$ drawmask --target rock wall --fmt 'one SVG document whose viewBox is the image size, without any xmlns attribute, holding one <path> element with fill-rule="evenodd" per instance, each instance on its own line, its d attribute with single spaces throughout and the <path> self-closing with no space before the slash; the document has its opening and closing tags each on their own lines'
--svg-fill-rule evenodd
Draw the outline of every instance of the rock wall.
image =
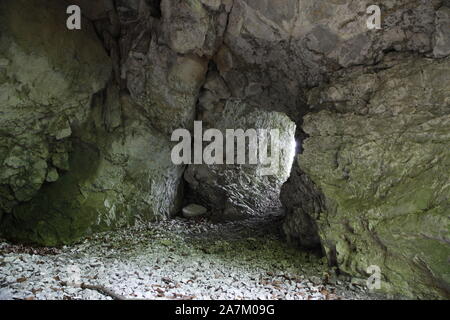
<svg viewBox="0 0 450 320">
<path fill-rule="evenodd" d="M 121 76 L 133 98 L 145 107 L 150 116 L 162 127 L 187 126 L 193 118 L 206 119 L 219 113 L 225 101 L 230 97 L 252 102 L 267 110 L 283 112 L 299 123 L 307 110 L 303 89 L 318 85 L 327 79 L 328 75 L 341 68 L 356 65 L 378 63 L 388 51 L 411 51 L 433 54 L 437 57 L 448 53 L 446 19 L 446 9 L 441 7 L 443 1 L 405 0 L 384 1 L 381 7 L 383 14 L 383 29 L 368 31 L 366 24 L 367 17 L 366 10 L 371 1 L 331 1 L 325 0 L 305 1 L 287 0 L 279 1 L 225 0 L 215 1 L 197 0 L 185 1 L 164 0 L 159 1 L 117 1 L 117 10 L 123 31 L 119 41 L 121 61 Z M 187 71 L 192 78 L 182 78 Z M 214 78 L 215 88 L 211 89 L 212 82 Z M 185 81 L 190 82 L 191 86 L 186 86 Z M 173 76 L 180 73 L 180 79 Z M 198 97 L 200 102 L 195 110 Z"/>
<path fill-rule="evenodd" d="M 96 92 L 104 88 L 111 72 L 109 60 L 97 38 L 92 27 L 88 26 L 82 33 L 67 34 L 65 26 L 66 16 L 55 3 L 48 3 L 43 10 L 37 1 L 2 1 L 0 13 L 1 17 L 0 32 L 0 99 L 1 113 L 0 166 L 1 170 L 0 183 L 0 207 L 3 212 L 10 212 L 17 203 L 30 200 L 45 182 L 52 182 L 58 179 L 58 170 L 68 170 L 68 137 L 72 135 L 70 123 L 86 121 L 90 108 L 90 97 Z M 92 75 L 92 69 L 97 72 Z"/>
<path fill-rule="evenodd" d="M 304 90 L 325 82 L 333 72 L 356 65 L 370 65 L 379 63 L 388 51 L 412 51 L 440 58 L 447 51 L 445 22 L 445 7 L 441 8 L 443 1 L 404 1 L 400 0 L 384 1 L 381 7 L 383 14 L 383 29 L 370 31 L 366 26 L 368 1 L 265 1 L 235 0 L 207 1 L 198 0 L 186 1 L 163 0 L 159 2 L 118 2 L 118 10 L 121 22 L 126 21 L 119 43 L 121 50 L 121 76 L 134 100 L 144 107 L 146 113 L 159 129 L 168 132 L 179 127 L 192 128 L 192 119 L 203 120 L 209 127 L 217 127 L 224 116 L 223 111 L 229 99 L 239 99 L 245 104 L 257 105 L 260 110 L 283 112 L 298 124 L 302 123 L 304 115 L 310 111 Z M 227 193 L 222 191 L 233 184 L 229 178 L 225 183 L 218 172 L 206 174 L 204 178 L 195 178 L 195 171 L 205 171 L 197 166 L 191 166 L 186 176 L 189 181 L 189 192 L 200 201 L 211 207 L 226 208 L 229 201 Z M 216 189 L 203 179 L 219 181 L 220 188 Z M 296 135 L 300 140 L 306 136 L 299 126 Z M 247 198 L 239 186 L 237 193 L 242 198 Z M 312 189 L 308 183 L 305 188 Z"/>
<path fill-rule="evenodd" d="M 82 31 L 71 32 L 66 29 L 66 7 L 57 1 L 3 1 L 0 5 L 0 94 L 1 116 L 0 149 L 0 211 L 2 234 L 13 240 L 48 245 L 55 245 L 72 242 L 92 232 L 131 224 L 137 221 L 169 217 L 178 211 L 181 204 L 183 166 L 173 166 L 170 160 L 171 145 L 167 137 L 153 129 L 137 105 L 125 95 L 121 95 L 114 81 L 113 64 L 90 22 L 84 19 Z"/>
<path fill-rule="evenodd" d="M 336 263 L 343 272 L 363 278 L 368 278 L 367 268 L 372 265 L 380 266 L 383 278 L 382 289 L 416 297 L 427 297 L 450 296 L 450 270 L 449 266 L 450 246 L 450 191 L 449 187 L 450 153 L 450 103 L 448 91 L 450 84 L 450 58 L 435 60 L 410 55 L 406 56 L 391 55 L 376 66 L 351 68 L 336 74 L 330 83 L 313 89 L 308 94 L 308 102 L 313 112 L 305 116 L 303 128 L 310 137 L 304 141 L 304 151 L 298 158 L 298 165 L 322 192 L 325 198 L 317 203 L 325 206 L 292 208 L 284 227 L 291 235 L 305 239 L 302 228 L 295 225 L 299 219 L 310 220 L 317 224 L 318 234 L 329 261 Z M 302 198 L 307 203 L 316 203 L 311 199 Z M 290 206 L 296 202 L 285 201 Z"/>
</svg>

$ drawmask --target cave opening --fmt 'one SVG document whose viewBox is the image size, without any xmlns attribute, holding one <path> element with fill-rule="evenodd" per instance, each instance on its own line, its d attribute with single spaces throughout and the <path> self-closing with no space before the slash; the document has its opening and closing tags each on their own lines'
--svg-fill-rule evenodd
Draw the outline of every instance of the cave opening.
<svg viewBox="0 0 450 320">
<path fill-rule="evenodd" d="M 297 144 L 295 138 L 295 125 L 284 113 L 262 111 L 237 101 L 225 103 L 224 114 L 232 115 L 228 120 L 225 116 L 214 124 L 221 129 L 206 129 L 204 138 L 211 130 L 216 136 L 211 139 L 206 139 L 211 143 L 203 142 L 204 156 L 207 150 L 214 146 L 212 153 L 216 156 L 210 162 L 191 164 L 187 167 L 184 176 L 186 187 L 184 204 L 193 203 L 201 204 L 208 208 L 211 218 L 224 221 L 254 216 L 274 215 L 281 216 L 283 211 L 280 199 L 281 187 L 289 177 L 296 153 Z M 252 128 L 262 124 L 275 126 L 273 128 L 256 129 Z M 236 115 L 242 119 L 230 122 L 230 118 L 237 119 Z M 199 152 L 203 152 L 199 145 Z"/>
<path fill-rule="evenodd" d="M 365 279 L 379 276 L 386 291 L 419 298 L 448 296 L 448 244 L 445 227 L 448 223 L 448 178 L 442 174 L 448 167 L 448 33 L 448 6 L 413 0 L 409 6 L 391 7 L 384 20 L 390 30 L 366 31 L 356 25 L 364 20 L 364 5 L 347 5 L 344 1 L 162 0 L 0 0 L 0 233 L 0 299 L 299 299 L 345 299 L 376 298 Z M 81 6 L 81 29 L 66 29 L 68 3 Z M 172 139 L 176 130 L 190 139 L 183 141 Z M 181 156 L 174 162 L 174 151 L 180 143 Z M 420 10 L 410 7 L 420 2 Z"/>
</svg>

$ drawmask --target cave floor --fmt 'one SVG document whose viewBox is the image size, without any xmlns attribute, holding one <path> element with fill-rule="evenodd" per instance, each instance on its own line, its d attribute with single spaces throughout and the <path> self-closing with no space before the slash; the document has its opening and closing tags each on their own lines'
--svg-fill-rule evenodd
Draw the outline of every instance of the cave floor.
<svg viewBox="0 0 450 320">
<path fill-rule="evenodd" d="M 0 240 L 0 299 L 25 299 L 29 300 L 52 299 L 113 299 L 103 289 L 129 299 L 291 299 L 302 300 L 377 299 L 381 297 L 368 293 L 361 283 L 335 276 L 322 259 L 291 247 L 283 241 L 279 231 L 279 216 L 268 216 L 214 224 L 207 220 L 187 220 L 180 218 L 135 227 L 118 231 L 98 234 L 78 244 L 57 249 L 45 248 L 32 248 L 14 245 Z M 79 283 L 94 285 L 93 289 L 78 286 Z"/>
</svg>

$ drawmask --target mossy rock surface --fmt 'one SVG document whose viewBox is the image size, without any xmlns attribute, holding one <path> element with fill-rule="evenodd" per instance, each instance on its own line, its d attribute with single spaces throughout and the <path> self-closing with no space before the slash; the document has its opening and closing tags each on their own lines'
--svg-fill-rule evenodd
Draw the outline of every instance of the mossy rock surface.
<svg viewBox="0 0 450 320">
<path fill-rule="evenodd" d="M 83 29 L 76 32 L 69 31 L 66 26 L 66 5 L 59 0 L 6 0 L 0 2 L 0 179 L 0 213 L 7 217 L 16 205 L 31 200 L 46 182 L 58 180 L 58 170 L 63 172 L 68 170 L 68 156 L 73 124 L 86 122 L 90 112 L 90 103 L 93 95 L 104 88 L 111 75 L 112 66 L 109 58 L 89 21 L 83 19 Z"/>
<path fill-rule="evenodd" d="M 418 298 L 450 298 L 450 206 L 450 106 L 448 96 L 450 85 L 450 59 L 434 60 L 392 55 L 376 68 L 356 68 L 344 71 L 334 77 L 330 84 L 309 91 L 309 104 L 314 112 L 306 116 L 303 128 L 310 137 L 303 142 L 304 152 L 298 158 L 297 166 L 308 176 L 323 195 L 321 210 L 310 216 L 317 226 L 321 242 L 331 263 L 336 263 L 342 271 L 357 277 L 368 278 L 367 268 L 372 265 L 380 266 L 382 276 L 382 291 Z M 286 228 L 295 238 L 295 218 L 288 218 L 291 228 Z M 292 216 L 302 211 L 290 210 Z"/>
<path fill-rule="evenodd" d="M 0 233 L 11 240 L 50 246 L 72 243 L 91 233 L 130 225 L 143 220 L 165 219 L 179 211 L 182 192 L 181 175 L 185 167 L 173 165 L 170 158 L 171 145 L 168 138 L 155 131 L 131 100 L 121 96 L 117 87 L 111 83 L 112 64 L 91 23 L 83 18 L 82 30 L 70 31 L 66 28 L 66 6 L 60 1 L 29 0 L 7 1 L 0 2 L 0 113 L 2 113 L 0 135 Z"/>
</svg>

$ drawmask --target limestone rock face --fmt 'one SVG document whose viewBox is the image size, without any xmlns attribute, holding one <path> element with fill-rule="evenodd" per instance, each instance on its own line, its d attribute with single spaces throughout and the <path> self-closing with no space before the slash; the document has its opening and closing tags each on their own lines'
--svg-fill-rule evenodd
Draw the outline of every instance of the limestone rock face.
<svg viewBox="0 0 450 320">
<path fill-rule="evenodd" d="M 434 38 L 434 42 L 433 53 L 436 58 L 440 58 L 448 56 L 450 53 L 450 7 L 442 6 L 436 13 L 436 30 Z"/>
<path fill-rule="evenodd" d="M 211 57 L 216 52 L 218 47 L 223 40 L 222 38 L 227 22 L 227 14 L 225 9 L 221 9 L 221 0 L 210 1 L 206 0 L 176 1 L 178 0 L 161 0 L 162 27 L 163 37 L 172 50 L 180 54 L 187 54 L 194 53 L 200 56 L 206 56 Z"/>
<path fill-rule="evenodd" d="M 82 31 L 67 32 L 65 8 L 56 1 L 3 1 L 0 5 L 1 22 L 0 55 L 0 107 L 2 128 L 0 132 L 0 209 L 2 215 L 1 234 L 13 240 L 48 245 L 56 245 L 72 242 L 92 232 L 128 225 L 137 221 L 168 218 L 181 208 L 183 166 L 173 166 L 170 160 L 171 145 L 167 137 L 156 131 L 135 104 L 125 95 L 119 94 L 119 88 L 109 81 L 112 77 L 112 64 L 89 22 L 84 19 Z"/>
<path fill-rule="evenodd" d="M 84 27 L 80 32 L 69 32 L 66 27 L 65 7 L 54 1 L 13 1 L 8 0 L 0 2 L 0 171 L 0 213 L 10 213 L 17 203 L 30 200 L 38 191 L 45 182 L 52 182 L 69 169 L 69 160 L 68 153 L 70 149 L 71 125 L 86 121 L 90 111 L 90 103 L 92 95 L 104 88 L 111 73 L 111 64 L 89 21 L 83 21 Z"/>
<path fill-rule="evenodd" d="M 163 46 L 159 46 L 156 41 L 152 41 L 148 53 L 143 57 L 135 53 L 130 56 L 127 63 L 127 75 L 128 87 L 134 100 L 143 107 L 144 111 L 155 127 L 170 135 L 172 131 L 178 128 L 192 128 L 199 91 L 207 71 L 207 61 L 196 56 L 179 56 L 169 49 Z"/>
<path fill-rule="evenodd" d="M 210 73 L 220 78 L 230 96 L 255 103 L 266 110 L 284 112 L 292 119 L 300 122 L 306 107 L 303 88 L 317 85 L 326 80 L 329 74 L 343 67 L 380 62 L 386 51 L 410 51 L 435 54 L 443 57 L 446 51 L 446 12 L 442 7 L 436 15 L 443 2 L 439 0 L 388 0 L 381 4 L 383 26 L 381 30 L 369 30 L 367 26 L 369 0 L 336 1 L 320 0 L 297 1 L 293 0 L 274 1 L 262 0 L 196 0 L 186 1 L 164 0 L 157 5 L 155 1 L 117 1 L 117 9 L 122 26 L 122 35 L 119 40 L 121 60 L 121 76 L 132 96 L 145 110 L 161 130 L 170 131 L 174 128 L 187 127 L 196 116 L 196 101 L 208 90 L 208 100 L 223 103 L 223 90 L 219 94 L 203 86 Z M 197 112 L 207 120 L 218 108 L 207 108 L 200 103 Z M 189 87 L 185 83 L 186 79 L 174 77 L 180 68 L 192 72 Z"/>
<path fill-rule="evenodd" d="M 132 225 L 137 222 L 168 218 L 178 212 L 181 207 L 183 166 L 174 166 L 170 159 L 171 146 L 168 139 L 149 126 L 145 118 L 137 116 L 124 118 L 120 129 L 108 132 L 104 120 L 108 106 L 99 105 L 92 110 L 91 121 L 74 130 L 73 147 L 69 157 L 70 171 L 62 176 L 58 181 L 44 186 L 33 199 L 14 208 L 12 215 L 7 215 L 4 220 L 5 234 L 11 239 L 24 242 L 31 242 L 48 245 L 54 245 L 71 242 L 91 233 Z M 130 102 L 124 101 L 122 105 L 124 114 L 139 115 Z"/>
<path fill-rule="evenodd" d="M 307 175 L 298 166 L 297 157 L 294 162 L 289 180 L 282 186 L 281 193 L 281 201 L 285 206 L 286 216 L 283 225 L 283 231 L 287 238 L 288 242 L 304 249 L 321 249 L 321 241 L 318 230 L 317 223 L 321 213 L 326 210 L 324 197 Z"/>
<path fill-rule="evenodd" d="M 296 121 L 300 121 L 305 112 L 305 103 L 302 93 L 302 88 L 316 85 L 325 80 L 329 74 L 340 68 L 363 64 L 372 64 L 381 60 L 385 51 L 401 51 L 430 52 L 433 48 L 432 40 L 435 29 L 435 13 L 442 1 L 414 0 L 395 0 L 383 1 L 380 5 L 382 12 L 382 30 L 368 30 L 366 9 L 374 3 L 367 0 L 336 1 L 320 0 L 297 1 L 293 0 L 276 1 L 262 0 L 234 0 L 232 4 L 224 37 L 224 42 L 213 58 L 233 97 L 251 100 L 270 110 L 283 111 Z M 438 43 L 446 41 L 441 39 Z"/>
<path fill-rule="evenodd" d="M 413 262 L 413 253 L 431 265 L 436 256 L 428 249 L 413 250 L 401 240 L 390 249 L 390 240 L 385 240 L 390 250 L 375 249 L 383 242 L 368 240 L 362 245 L 353 239 L 355 233 L 365 239 L 373 234 L 345 224 L 338 233 L 333 225 L 325 229 L 329 220 L 337 221 L 346 213 L 362 212 L 371 217 L 372 208 L 381 206 L 386 213 L 395 212 L 399 206 L 408 212 L 418 211 L 415 203 L 425 188 L 435 195 L 443 178 L 436 184 L 432 175 L 418 187 L 403 174 L 428 165 L 445 171 L 438 148 L 446 145 L 433 137 L 443 138 L 447 132 L 446 121 L 437 123 L 429 135 L 419 132 L 399 134 L 411 126 L 406 119 L 436 119 L 436 110 L 446 106 L 449 98 L 429 93 L 449 88 L 444 81 L 426 84 L 418 80 L 421 68 L 432 70 L 438 61 L 397 57 L 395 62 L 382 62 L 387 52 L 413 52 L 424 57 L 444 59 L 448 56 L 448 1 L 434 0 L 388 0 L 380 2 L 382 26 L 381 30 L 368 30 L 367 25 L 369 0 L 279 0 L 202 0 L 182 1 L 162 0 L 158 6 L 156 1 L 116 1 L 122 23 L 121 50 L 121 75 L 132 97 L 142 108 L 148 119 L 163 132 L 170 133 L 174 128 L 183 127 L 191 129 L 192 119 L 202 120 L 209 127 L 220 127 L 230 100 L 237 99 L 268 114 L 277 111 L 287 115 L 300 127 L 306 114 L 304 129 L 296 132 L 297 139 L 311 135 L 308 141 L 319 140 L 319 144 L 307 142 L 300 147 L 306 151 L 299 159 L 301 166 L 294 168 L 290 180 L 283 188 L 281 196 L 288 212 L 284 229 L 289 239 L 304 247 L 311 248 L 321 245 L 327 248 L 330 263 L 337 263 L 345 272 L 366 277 L 366 264 L 374 251 L 379 257 L 393 253 L 402 257 L 385 259 L 391 264 L 403 261 L 401 265 L 382 267 L 383 261 L 376 260 L 385 271 L 385 283 L 394 283 L 405 293 L 415 296 L 434 295 L 449 289 L 425 290 L 424 279 L 432 279 L 434 288 L 442 286 L 442 267 L 428 278 L 425 271 L 418 271 L 420 263 Z M 259 182 L 254 183 L 254 172 L 243 169 L 204 166 L 190 166 L 185 175 L 191 191 L 207 206 L 212 204 L 223 212 L 246 211 L 254 213 L 275 203 Z M 357 185 L 346 180 L 335 183 L 323 161 L 334 163 L 333 153 L 347 153 L 357 173 L 365 169 Z M 404 154 L 421 155 L 412 160 L 402 159 L 412 166 L 407 172 L 398 169 L 400 157 L 382 158 L 393 152 L 391 148 L 400 148 Z M 439 223 L 427 222 L 431 241 L 436 238 L 437 253 L 448 239 L 437 236 Z M 399 222 L 396 237 L 409 239 L 413 222 L 403 224 Z M 338 71 L 349 83 L 338 90 L 332 86 L 342 80 L 332 79 L 329 86 L 323 86 Z M 410 196 L 404 196 L 401 201 L 394 196 L 396 183 L 410 189 Z M 368 145 L 370 156 L 367 160 L 358 139 L 364 140 L 363 136 L 372 137 L 374 143 Z M 350 142 L 342 142 L 346 128 L 361 133 Z M 334 184 L 342 195 L 339 201 L 327 191 Z M 393 72 L 404 67 L 392 67 L 399 63 L 411 70 L 411 74 Z M 349 210 L 345 206 L 356 198 L 360 208 Z M 386 87 L 391 78 L 399 80 L 390 88 Z M 342 253 L 340 258 L 334 254 L 336 244 Z M 374 230 L 370 218 L 365 230 Z M 368 161 L 386 169 L 375 170 Z M 328 88 L 329 96 L 322 99 L 324 88 Z M 323 133 L 329 127 L 334 129 L 333 134 Z M 375 66 L 372 70 L 354 66 Z M 235 128 L 242 124 L 235 122 L 229 128 Z M 389 139 L 396 134 L 400 135 L 399 139 Z M 375 136 L 384 137 L 381 144 Z M 272 187 L 278 184 L 264 181 Z M 375 183 L 382 185 L 379 192 Z M 383 205 L 380 196 L 387 199 Z"/>
<path fill-rule="evenodd" d="M 267 134 L 258 134 L 258 147 L 265 136 L 270 150 L 275 150 L 276 145 L 279 151 L 279 157 L 274 157 L 277 167 L 268 174 L 264 172 L 264 168 L 270 167 L 258 160 L 258 164 L 250 164 L 248 151 L 250 143 L 247 138 L 245 149 L 239 148 L 236 141 L 235 164 L 220 165 L 194 164 L 189 166 L 185 174 L 185 178 L 197 199 L 201 199 L 205 205 L 225 216 L 236 217 L 245 214 L 264 214 L 279 207 L 279 195 L 281 186 L 288 179 L 295 152 L 295 125 L 285 114 L 276 112 L 266 112 L 247 104 L 230 100 L 226 104 L 221 116 L 212 126 L 223 133 L 224 144 L 226 140 L 226 129 L 241 129 L 245 131 L 249 129 L 267 129 Z M 246 152 L 246 164 L 237 164 L 237 154 L 242 151 Z M 275 144 L 271 142 L 272 136 L 268 134 L 273 129 L 278 130 L 279 136 Z M 226 152 L 225 148 L 223 160 L 225 164 Z M 268 156 L 273 156 L 269 150 Z"/>
<path fill-rule="evenodd" d="M 179 1 L 163 0 L 158 7 L 150 2 L 141 2 L 139 6 L 133 6 L 129 3 L 119 3 L 118 7 L 123 29 L 122 36 L 119 40 L 119 45 L 121 49 L 121 76 L 132 97 L 141 107 L 154 126 L 169 136 L 175 128 L 192 128 L 195 117 L 197 100 L 208 70 L 208 61 L 207 54 L 211 55 L 218 40 L 209 39 L 209 34 L 221 33 L 214 30 L 216 18 L 214 14 L 210 14 L 199 0 L 187 1 Z"/>
<path fill-rule="evenodd" d="M 450 164 L 450 103 L 448 90 L 450 86 L 450 59 L 435 60 L 406 56 L 392 55 L 376 67 L 359 67 L 343 71 L 336 75 L 329 84 L 312 89 L 307 96 L 312 112 L 305 117 L 303 128 L 310 137 L 304 141 L 304 152 L 299 156 L 297 165 L 323 194 L 325 201 L 318 201 L 325 207 L 297 208 L 294 201 L 289 214 L 309 217 L 288 218 L 285 229 L 293 237 L 297 236 L 295 225 L 290 223 L 299 219 L 315 222 L 322 244 L 331 263 L 335 262 L 342 271 L 366 279 L 369 275 L 366 271 L 370 265 L 380 266 L 382 276 L 382 290 L 415 297 L 450 297 L 450 244 L 450 188 L 449 184 Z M 311 203 L 316 203 L 315 199 L 305 199 Z"/>
</svg>

